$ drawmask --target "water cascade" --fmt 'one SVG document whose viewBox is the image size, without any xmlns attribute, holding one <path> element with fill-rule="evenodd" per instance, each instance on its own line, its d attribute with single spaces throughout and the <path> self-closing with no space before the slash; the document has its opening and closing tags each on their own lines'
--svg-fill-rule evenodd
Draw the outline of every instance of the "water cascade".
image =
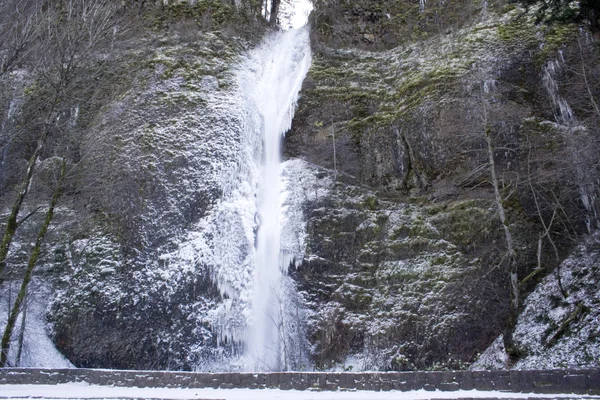
<svg viewBox="0 0 600 400">
<path fill-rule="evenodd" d="M 296 101 L 301 85 L 310 65 L 310 50 L 307 27 L 276 34 L 266 45 L 264 54 L 269 56 L 264 62 L 265 67 L 257 78 L 254 95 L 255 101 L 261 109 L 263 138 L 262 171 L 257 194 L 258 221 L 259 225 L 256 242 L 256 254 L 254 276 L 254 285 L 250 329 L 247 341 L 247 354 L 252 370 L 278 370 L 285 367 L 285 345 L 282 338 L 283 320 L 282 312 L 283 304 L 282 277 L 291 261 L 287 253 L 281 250 L 280 238 L 281 234 L 281 167 L 280 152 L 281 138 L 290 128 Z"/>
<path fill-rule="evenodd" d="M 579 162 L 584 158 L 590 157 L 595 158 L 597 154 L 589 154 L 588 145 L 587 132 L 585 126 L 579 121 L 566 99 L 560 94 L 558 82 L 559 75 L 563 72 L 565 61 L 562 52 L 559 51 L 559 57 L 555 60 L 548 61 L 544 67 L 543 74 L 543 83 L 552 104 L 557 125 L 564 134 L 565 139 L 571 152 L 581 202 L 587 212 L 586 221 L 588 232 L 591 232 L 594 221 L 598 221 L 597 211 L 595 207 L 597 193 L 595 189 L 596 186 L 594 180 L 589 171 L 585 170 L 582 166 L 587 164 Z M 587 165 L 594 164 L 588 161 Z"/>
<path fill-rule="evenodd" d="M 290 128 L 300 89 L 311 63 L 309 28 L 305 25 L 310 4 L 308 0 L 282 4 L 281 26 L 295 29 L 269 33 L 260 45 L 248 52 L 237 66 L 230 94 L 225 98 L 216 98 L 208 103 L 222 113 L 231 108 L 231 115 L 239 116 L 237 133 L 226 142 L 232 156 L 219 159 L 214 172 L 221 191 L 220 198 L 184 241 L 173 257 L 185 268 L 205 268 L 220 292 L 220 301 L 198 304 L 197 318 L 211 330 L 201 332 L 206 341 L 199 344 L 194 357 L 198 358 L 197 369 L 204 371 L 241 370 L 252 371 L 277 371 L 306 367 L 306 351 L 302 350 L 306 340 L 301 323 L 305 310 L 287 270 L 291 264 L 299 264 L 303 257 L 305 225 L 302 212 L 302 201 L 292 175 L 304 173 L 297 162 L 286 169 L 282 167 L 280 151 L 282 138 Z"/>
</svg>

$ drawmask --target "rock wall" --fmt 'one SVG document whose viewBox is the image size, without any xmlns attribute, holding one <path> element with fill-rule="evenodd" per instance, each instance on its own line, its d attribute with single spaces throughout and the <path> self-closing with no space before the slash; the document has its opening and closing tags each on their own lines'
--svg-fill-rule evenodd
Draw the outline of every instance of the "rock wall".
<svg viewBox="0 0 600 400">
<path fill-rule="evenodd" d="M 509 225 L 517 244 L 523 295 L 529 292 L 564 259 L 581 235 L 598 227 L 598 116 L 589 101 L 600 96 L 597 41 L 575 25 L 535 25 L 532 16 L 501 1 L 470 2 L 458 1 L 316 1 L 312 21 L 314 58 L 284 150 L 287 158 L 301 158 L 313 164 L 308 186 L 302 186 L 306 224 L 305 257 L 300 268 L 290 271 L 304 302 L 311 359 L 318 368 L 375 369 L 464 368 L 505 329 L 508 301 L 508 281 L 504 267 L 505 242 L 492 194 L 485 137 L 490 134 Z M 242 31 L 251 39 L 265 32 L 261 24 L 236 14 L 230 4 L 212 0 L 189 6 L 179 2 L 155 9 L 146 34 L 134 33 L 118 50 L 118 61 L 112 64 L 90 107 L 79 109 L 75 100 L 64 105 L 61 127 L 76 127 L 77 140 L 55 135 L 43 157 L 49 166 L 56 153 L 75 154 L 72 174 L 38 272 L 56 287 L 49 313 L 55 343 L 78 367 L 192 369 L 216 358 L 224 370 L 235 345 L 219 343 L 218 333 L 210 328 L 220 297 L 207 266 L 192 252 L 182 257 L 180 244 L 194 239 L 195 230 L 220 196 L 236 168 L 245 120 L 231 71 L 252 42 L 236 36 Z M 7 210 L 36 135 L 17 135 L 35 108 L 35 88 L 22 70 L 2 83 L 3 143 L 0 204 Z M 27 260 L 29 242 L 36 232 L 36 216 L 23 223 L 9 260 L 16 270 Z M 52 181 L 52 168 L 41 168 L 34 181 L 28 212 L 43 202 Z M 577 316 L 592 326 L 580 343 L 592 342 L 598 302 L 586 302 L 587 312 Z M 591 278 L 595 270 L 583 266 L 572 273 Z M 549 351 L 525 342 L 524 346 L 546 358 Z M 561 330 L 560 318 L 543 322 L 555 332 Z M 579 307 L 570 300 L 561 306 L 569 315 Z M 573 125 L 563 124 L 568 108 L 575 117 Z M 540 318 L 525 304 L 526 315 Z M 568 289 L 577 294 L 582 282 Z M 567 328 L 556 339 L 569 338 Z"/>
<path fill-rule="evenodd" d="M 492 265 L 501 255 L 493 244 L 502 241 L 492 202 L 486 199 L 467 199 L 429 204 L 425 198 L 414 198 L 412 202 L 399 202 L 385 198 L 361 185 L 333 181 L 332 173 L 321 170 L 322 179 L 303 189 L 309 193 L 305 209 L 307 224 L 306 255 L 301 266 L 290 271 L 309 311 L 307 327 L 314 361 L 318 368 L 342 367 L 357 370 L 395 370 L 422 369 L 432 365 L 459 368 L 502 331 L 499 325 L 489 321 L 502 321 L 506 316 L 507 291 L 504 273 Z M 311 190 L 320 191 L 320 197 L 310 196 Z"/>
<path fill-rule="evenodd" d="M 589 34 L 573 25 L 536 26 L 531 15 L 503 2 L 470 3 L 469 8 L 460 2 L 393 2 L 316 2 L 313 17 L 313 65 L 305 82 L 292 130 L 287 136 L 284 151 L 288 157 L 299 157 L 336 172 L 339 182 L 327 197 L 306 205 L 310 254 L 295 276 L 314 312 L 309 330 L 316 364 L 324 367 L 406 369 L 447 366 L 456 368 L 470 363 L 505 329 L 509 281 L 503 263 L 506 245 L 493 196 L 486 137 L 491 137 L 494 161 L 510 230 L 517 243 L 522 296 L 532 290 L 542 277 L 557 267 L 580 237 L 568 239 L 569 234 L 585 235 L 597 225 L 598 197 L 595 193 L 592 207 L 581 193 L 587 188 L 597 193 L 599 172 L 590 149 L 597 148 L 600 140 L 593 104 L 574 95 L 569 86 L 586 86 L 567 70 L 596 74 L 597 46 Z M 564 103 L 578 104 L 581 127 L 563 121 L 568 109 Z M 588 88 L 599 98 L 599 85 Z M 577 170 L 580 163 L 591 176 Z"/>
<path fill-rule="evenodd" d="M 12 369 L 1 369 L 0 374 L 0 384 L 56 384 L 72 382 L 85 382 L 89 384 L 131 387 L 204 388 L 227 389 L 240 388 L 296 390 L 357 390 L 388 391 L 392 390 L 405 391 L 420 390 L 435 391 L 478 390 L 552 394 L 557 393 L 571 393 L 592 395 L 600 393 L 600 369 L 504 371 L 455 371 L 433 372 L 373 373 L 303 373 L 299 372 L 281 373 L 217 373 L 211 374 L 178 372 L 114 371 L 81 369 L 61 370 Z"/>
</svg>

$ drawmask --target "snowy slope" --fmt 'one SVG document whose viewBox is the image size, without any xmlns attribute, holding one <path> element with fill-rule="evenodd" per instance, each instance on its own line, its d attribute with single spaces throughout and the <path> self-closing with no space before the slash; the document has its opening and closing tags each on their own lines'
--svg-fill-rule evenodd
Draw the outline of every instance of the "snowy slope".
<svg viewBox="0 0 600 400">
<path fill-rule="evenodd" d="M 8 361 L 10 365 L 22 367 L 55 368 L 75 368 L 56 348 L 49 337 L 46 319 L 46 309 L 50 299 L 51 291 L 49 285 L 35 278 L 29 286 L 29 292 L 26 302 L 26 317 L 20 361 L 16 362 L 18 350 L 18 337 L 22 329 L 22 319 L 19 318 L 15 327 Z M 4 330 L 7 317 L 8 304 L 12 304 L 19 288 L 10 282 L 0 288 L 0 329 Z"/>
<path fill-rule="evenodd" d="M 519 369 L 545 369 L 575 367 L 596 367 L 600 358 L 600 294 L 598 290 L 600 286 L 600 233 L 592 235 L 573 251 L 560 267 L 560 278 L 568 297 L 564 298 L 559 288 L 558 270 L 549 274 L 526 299 L 524 309 L 519 317 L 513 339 L 525 356 L 513 367 Z M 478 361 L 473 365 L 473 369 L 501 369 L 507 367 L 501 337 L 483 353 Z"/>
<path fill-rule="evenodd" d="M 155 388 L 126 388 L 99 386 L 92 386 L 78 383 L 49 386 L 45 385 L 1 385 L 2 395 L 12 399 L 41 398 L 64 399 L 68 398 L 75 399 L 91 398 L 95 399 L 108 398 L 114 399 L 119 398 L 208 399 L 247 400 L 273 400 L 277 399 L 294 400 L 399 400 L 412 399 L 416 400 L 435 399 L 478 398 L 517 399 L 538 398 L 559 399 L 576 398 L 599 399 L 599 396 L 582 396 L 570 394 L 559 395 L 555 394 L 547 394 L 514 393 L 494 391 L 481 391 L 429 392 L 424 390 L 407 392 L 379 392 L 367 391 L 345 392 L 323 392 L 268 390 L 234 389 L 225 390 L 211 389 L 177 389 Z"/>
</svg>

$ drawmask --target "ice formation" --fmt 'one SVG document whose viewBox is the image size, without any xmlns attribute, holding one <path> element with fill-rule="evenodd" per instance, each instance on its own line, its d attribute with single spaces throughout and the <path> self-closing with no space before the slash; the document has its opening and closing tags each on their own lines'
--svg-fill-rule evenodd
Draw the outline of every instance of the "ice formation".
<svg viewBox="0 0 600 400">
<path fill-rule="evenodd" d="M 280 156 L 281 137 L 289 130 L 301 85 L 310 66 L 311 58 L 308 27 L 272 33 L 242 61 L 237 73 L 236 84 L 242 97 L 239 105 L 245 114 L 243 135 L 237 149 L 237 165 L 221 176 L 222 195 L 220 200 L 194 230 L 179 251 L 179 259 L 208 266 L 212 272 L 212 278 L 219 289 L 223 300 L 220 306 L 209 315 L 210 324 L 222 343 L 237 343 L 245 352 L 238 368 L 254 371 L 287 369 L 294 365 L 292 349 L 298 347 L 296 338 L 291 338 L 287 331 L 298 331 L 289 313 L 298 316 L 293 285 L 286 273 L 289 265 L 302 258 L 302 228 L 300 203 L 293 201 L 293 185 L 284 184 Z M 282 224 L 287 224 L 282 235 Z"/>
<path fill-rule="evenodd" d="M 597 193 L 593 179 L 590 175 L 589 171 L 585 171 L 581 166 L 583 163 L 577 162 L 583 157 L 597 157 L 582 150 L 587 148 L 586 128 L 581 123 L 575 115 L 572 109 L 565 98 L 560 93 L 558 79 L 559 75 L 563 72 L 565 60 L 562 52 L 559 52 L 559 59 L 548 61 L 544 67 L 543 74 L 543 83 L 554 109 L 555 118 L 559 128 L 562 130 L 571 150 L 577 183 L 579 187 L 580 199 L 587 213 L 586 220 L 588 232 L 592 232 L 592 227 L 599 218 L 595 206 Z"/>
<path fill-rule="evenodd" d="M 260 113 L 263 142 L 261 173 L 257 196 L 259 226 L 257 236 L 252 307 L 247 353 L 254 370 L 271 369 L 281 369 L 285 364 L 284 346 L 282 342 L 283 301 L 282 278 L 294 256 L 281 245 L 281 224 L 282 196 L 280 151 L 281 137 L 290 129 L 295 105 L 301 85 L 310 65 L 310 50 L 307 28 L 279 33 L 267 40 L 257 52 L 255 60 L 259 62 L 261 67 L 251 71 L 246 80 L 255 88 L 246 90 L 251 100 L 255 102 Z"/>
</svg>

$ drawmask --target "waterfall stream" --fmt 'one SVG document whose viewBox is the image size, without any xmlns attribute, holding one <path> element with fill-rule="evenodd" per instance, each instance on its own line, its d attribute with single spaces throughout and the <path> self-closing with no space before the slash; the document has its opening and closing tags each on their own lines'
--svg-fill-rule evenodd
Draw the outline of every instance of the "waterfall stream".
<svg viewBox="0 0 600 400">
<path fill-rule="evenodd" d="M 293 200 L 293 184 L 283 182 L 280 150 L 282 138 L 290 128 L 300 89 L 311 63 L 311 54 L 308 26 L 270 33 L 260 45 L 250 51 L 239 66 L 236 75 L 238 92 L 241 96 L 239 105 L 245 116 L 243 133 L 239 143 L 232 143 L 238 155 L 235 166 L 222 177 L 223 197 L 200 228 L 202 234 L 194 243 L 196 257 L 209 265 L 212 271 L 212 278 L 221 292 L 222 302 L 209 316 L 211 326 L 219 343 L 233 344 L 234 354 L 217 369 L 240 369 L 250 371 L 279 371 L 297 367 L 302 357 L 301 342 L 305 340 L 298 322 L 301 312 L 294 285 L 287 273 L 288 266 L 302 259 L 303 221 L 298 217 L 300 205 Z"/>
<path fill-rule="evenodd" d="M 587 154 L 588 141 L 586 137 L 586 128 L 578 119 L 566 99 L 560 94 L 558 82 L 558 77 L 564 68 L 565 61 L 562 52 L 559 52 L 559 58 L 547 62 L 543 70 L 543 83 L 550 100 L 553 107 L 555 119 L 558 125 L 565 133 L 564 137 L 568 144 L 568 148 L 570 149 L 581 202 L 587 212 L 586 221 L 587 229 L 591 234 L 593 222 L 598 220 L 597 212 L 594 206 L 597 194 L 595 188 L 594 178 L 590 175 L 590 171 L 586 170 L 582 165 L 592 165 L 592 162 L 584 163 L 580 162 L 583 157 Z"/>
<path fill-rule="evenodd" d="M 253 98 L 261 117 L 263 147 L 261 169 L 257 195 L 258 225 L 251 318 L 249 333 L 247 339 L 247 355 L 251 370 L 277 370 L 284 369 L 286 363 L 284 325 L 284 299 L 285 293 L 282 289 L 282 278 L 292 260 L 289 254 L 281 246 L 281 226 L 282 198 L 280 146 L 282 136 L 290 129 L 294 110 L 300 88 L 311 62 L 308 29 L 305 27 L 275 34 L 258 50 L 263 58 L 263 69 L 255 76 Z"/>
<path fill-rule="evenodd" d="M 167 255 L 182 265 L 205 269 L 220 292 L 220 299 L 199 304 L 198 320 L 211 330 L 200 332 L 206 340 L 195 349 L 200 356 L 196 368 L 203 371 L 243 370 L 248 371 L 275 371 L 306 368 L 306 338 L 304 332 L 304 305 L 287 270 L 290 265 L 298 266 L 304 255 L 305 222 L 302 211 L 303 192 L 298 192 L 298 182 L 306 175 L 299 163 L 281 163 L 281 142 L 291 125 L 302 83 L 311 65 L 309 28 L 306 24 L 310 1 L 298 0 L 292 3 L 286 3 L 280 20 L 282 26 L 295 29 L 270 32 L 260 44 L 245 54 L 238 64 L 227 101 L 217 98 L 210 103 L 217 113 L 230 113 L 239 118 L 239 129 L 228 142 L 231 156 L 212 160 L 216 166 L 214 173 L 221 195 L 204 218 L 191 230 L 175 255 Z"/>
</svg>

